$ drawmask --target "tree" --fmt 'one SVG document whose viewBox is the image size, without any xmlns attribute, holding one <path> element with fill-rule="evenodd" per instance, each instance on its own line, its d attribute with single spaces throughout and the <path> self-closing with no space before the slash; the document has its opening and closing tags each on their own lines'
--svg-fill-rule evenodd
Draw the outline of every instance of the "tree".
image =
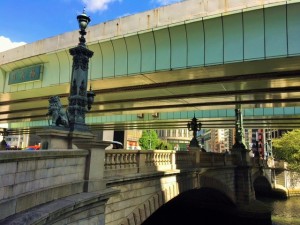
<svg viewBox="0 0 300 225">
<path fill-rule="evenodd" d="M 141 146 L 142 150 L 156 149 L 157 146 L 160 140 L 155 130 L 144 130 L 140 139 L 139 140 L 139 145 Z"/>
<path fill-rule="evenodd" d="M 173 150 L 173 148 L 174 148 L 172 144 L 168 143 L 167 141 L 159 140 L 157 147 L 158 149 L 163 150 Z"/>
<path fill-rule="evenodd" d="M 300 164 L 300 129 L 296 129 L 283 134 L 283 136 L 282 137 L 277 139 L 273 139 L 273 150 L 274 158 L 277 160 L 283 160 L 289 163 L 289 168 L 292 169 L 300 169 L 299 162 Z"/>
</svg>

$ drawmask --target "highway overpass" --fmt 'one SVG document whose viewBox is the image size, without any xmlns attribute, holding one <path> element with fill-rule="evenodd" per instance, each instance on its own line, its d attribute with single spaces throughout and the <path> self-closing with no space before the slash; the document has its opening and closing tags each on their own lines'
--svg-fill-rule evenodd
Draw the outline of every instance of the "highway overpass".
<svg viewBox="0 0 300 225">
<path fill-rule="evenodd" d="M 203 128 L 219 128 L 234 127 L 234 111 L 236 104 L 242 104 L 245 128 L 298 128 L 300 124 L 300 81 L 299 77 L 300 67 L 300 13 L 300 1 L 266 0 L 256 1 L 216 0 L 212 1 L 196 0 L 189 0 L 88 27 L 86 36 L 88 48 L 94 52 L 89 65 L 89 84 L 96 93 L 95 101 L 85 121 L 93 129 L 161 129 L 186 127 L 187 122 L 195 115 L 201 122 Z M 50 96 L 59 95 L 63 103 L 67 107 L 70 88 L 72 58 L 69 53 L 69 49 L 77 45 L 79 34 L 74 26 L 74 31 L 42 40 L 0 53 L 0 127 L 8 126 L 11 131 L 29 132 L 48 125 L 46 114 Z M 38 68 L 37 76 L 30 76 L 30 71 Z M 29 74 L 26 79 L 21 74 Z"/>
</svg>

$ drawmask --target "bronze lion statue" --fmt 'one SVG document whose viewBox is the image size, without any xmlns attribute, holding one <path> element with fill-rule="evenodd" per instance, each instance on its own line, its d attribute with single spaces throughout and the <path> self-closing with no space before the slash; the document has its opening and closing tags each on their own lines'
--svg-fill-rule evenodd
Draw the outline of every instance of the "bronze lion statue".
<svg viewBox="0 0 300 225">
<path fill-rule="evenodd" d="M 59 126 L 61 125 L 65 127 L 69 127 L 69 122 L 67 114 L 62 105 L 58 96 L 51 96 L 49 100 L 49 104 L 47 116 L 52 116 L 52 121 L 51 126 Z"/>
</svg>

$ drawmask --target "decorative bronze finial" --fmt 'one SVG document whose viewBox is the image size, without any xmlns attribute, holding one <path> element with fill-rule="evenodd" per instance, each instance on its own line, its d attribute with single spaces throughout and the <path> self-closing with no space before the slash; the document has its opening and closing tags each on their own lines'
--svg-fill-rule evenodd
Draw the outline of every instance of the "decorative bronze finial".
<svg viewBox="0 0 300 225">
<path fill-rule="evenodd" d="M 91 20 L 89 16 L 87 16 L 85 12 L 85 7 L 83 10 L 83 13 L 77 16 L 77 18 L 79 25 L 80 31 L 78 32 L 82 35 L 81 36 L 79 39 L 80 43 L 78 44 L 85 46 L 85 41 L 86 41 L 84 37 L 85 34 L 86 36 L 86 32 L 85 30 Z"/>
</svg>

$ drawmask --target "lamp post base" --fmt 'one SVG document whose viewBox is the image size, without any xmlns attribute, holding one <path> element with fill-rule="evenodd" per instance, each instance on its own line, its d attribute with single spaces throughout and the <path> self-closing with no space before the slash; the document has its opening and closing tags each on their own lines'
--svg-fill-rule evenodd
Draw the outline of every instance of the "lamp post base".
<svg viewBox="0 0 300 225">
<path fill-rule="evenodd" d="M 193 138 L 190 142 L 190 143 L 189 147 L 192 148 L 199 148 L 199 143 L 197 139 L 195 138 Z"/>
</svg>

